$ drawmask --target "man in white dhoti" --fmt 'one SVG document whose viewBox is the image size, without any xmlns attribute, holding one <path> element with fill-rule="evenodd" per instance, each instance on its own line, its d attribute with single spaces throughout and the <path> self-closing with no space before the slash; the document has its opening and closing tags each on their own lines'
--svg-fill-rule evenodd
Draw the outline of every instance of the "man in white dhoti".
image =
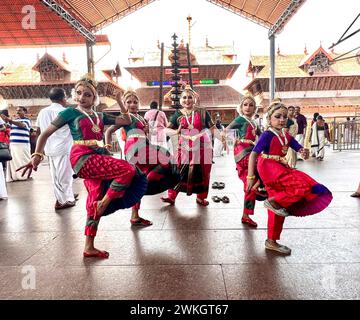
<svg viewBox="0 0 360 320">
<path fill-rule="evenodd" d="M 11 182 L 21 180 L 28 180 L 27 176 L 22 176 L 22 172 L 15 172 L 18 168 L 26 164 L 30 161 L 30 136 L 31 120 L 26 117 L 27 109 L 24 107 L 19 107 L 16 109 L 17 115 L 15 121 L 3 114 L 1 116 L 4 122 L 11 124 L 10 135 L 10 147 L 12 158 L 8 163 L 7 167 L 6 178 L 6 182 Z"/>
<path fill-rule="evenodd" d="M 311 154 L 315 156 L 318 160 L 322 161 L 324 159 L 325 151 L 326 140 L 330 140 L 329 134 L 329 130 L 328 126 L 321 115 L 317 116 L 317 121 L 313 123 L 311 131 L 310 139 L 311 143 Z"/>
<path fill-rule="evenodd" d="M 55 206 L 55 210 L 64 209 L 75 205 L 75 201 L 73 189 L 73 171 L 70 162 L 69 156 L 73 140 L 68 125 L 65 125 L 49 137 L 44 148 L 45 154 L 49 160 L 50 168 L 56 201 Z M 64 111 L 67 104 L 65 91 L 60 88 L 52 88 L 49 93 L 49 97 L 52 103 L 51 105 L 43 109 L 39 112 L 36 124 L 40 132 L 45 130 L 57 116 L 59 112 Z"/>
</svg>

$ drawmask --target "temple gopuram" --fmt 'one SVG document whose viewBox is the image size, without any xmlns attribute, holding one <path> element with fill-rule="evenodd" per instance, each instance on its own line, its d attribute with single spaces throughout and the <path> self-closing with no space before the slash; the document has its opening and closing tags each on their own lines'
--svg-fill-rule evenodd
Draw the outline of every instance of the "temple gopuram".
<svg viewBox="0 0 360 320">
<path fill-rule="evenodd" d="M 240 65 L 236 61 L 237 56 L 232 46 L 210 46 L 206 40 L 206 45 L 202 47 L 194 47 L 190 49 L 191 70 L 192 80 L 194 90 L 200 95 L 200 105 L 206 108 L 210 113 L 213 119 L 220 119 L 225 124 L 230 123 L 236 115 L 236 109 L 241 99 L 241 94 L 236 90 L 227 84 L 227 80 L 230 80 Z M 125 68 L 133 77 L 140 81 L 141 87 L 136 90 L 140 99 L 140 112 L 148 111 L 151 101 L 159 101 L 160 91 L 160 80 L 161 53 L 159 44 L 158 50 L 145 52 L 131 52 L 129 58 L 129 66 Z M 172 71 L 171 67 L 172 55 L 170 47 L 165 47 L 163 70 L 163 88 L 162 92 L 163 102 L 162 110 L 166 113 L 168 117 L 176 110 L 171 107 L 171 101 L 170 96 Z M 182 84 L 189 84 L 189 72 L 186 48 L 183 41 L 178 45 L 181 81 Z M 112 111 L 118 110 L 117 103 L 105 110 Z"/>
<path fill-rule="evenodd" d="M 353 116 L 360 115 L 360 59 L 349 58 L 350 55 L 332 52 L 328 52 L 321 46 L 314 52 L 309 55 L 305 47 L 304 54 L 290 55 L 283 55 L 278 48 L 275 60 L 275 96 L 281 99 L 287 105 L 301 106 L 303 114 L 311 115 L 316 112 L 326 116 L 331 116 L 344 115 Z M 247 70 L 247 75 L 250 79 L 250 82 L 244 89 L 249 91 L 255 95 L 257 103 L 260 107 L 266 107 L 269 103 L 269 87 L 270 65 L 269 56 L 251 56 Z"/>
<path fill-rule="evenodd" d="M 28 118 L 35 120 L 39 111 L 50 104 L 48 93 L 52 87 L 60 87 L 64 89 L 69 97 L 75 84 L 86 72 L 86 66 L 82 67 L 76 64 L 70 64 L 67 60 L 64 53 L 62 59 L 57 59 L 46 52 L 42 57 L 38 57 L 36 61 L 32 64 L 12 64 L 4 66 L 0 73 L 0 97 L 2 106 L 7 106 L 10 115 L 15 115 L 17 107 L 22 106 L 28 108 Z M 101 103 L 98 107 L 99 111 L 115 103 L 114 95 L 117 90 L 125 91 L 118 83 L 118 79 L 121 75 L 119 64 L 114 64 L 114 68 L 101 69 L 95 70 L 95 78 L 98 84 L 98 91 Z"/>
</svg>

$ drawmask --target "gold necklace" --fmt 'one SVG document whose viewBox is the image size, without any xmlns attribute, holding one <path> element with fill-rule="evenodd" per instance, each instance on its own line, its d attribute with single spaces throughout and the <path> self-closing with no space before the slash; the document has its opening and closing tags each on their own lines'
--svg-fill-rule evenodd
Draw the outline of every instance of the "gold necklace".
<svg viewBox="0 0 360 320">
<path fill-rule="evenodd" d="M 188 115 L 187 116 L 188 112 L 186 110 L 184 116 L 188 125 L 188 129 L 192 130 L 194 127 L 194 110 L 192 110 L 191 113 L 189 113 L 191 116 L 191 123 L 189 122 Z"/>
<path fill-rule="evenodd" d="M 98 114 L 93 110 L 91 110 L 95 116 L 96 118 L 96 123 L 94 123 L 94 122 L 88 113 L 79 106 L 76 108 L 82 113 L 89 119 L 92 124 L 91 130 L 93 131 L 91 132 L 97 133 L 101 132 L 101 130 L 99 126 L 100 121 L 99 118 Z"/>
<path fill-rule="evenodd" d="M 282 151 L 285 155 L 287 153 L 288 149 L 288 141 L 285 134 L 282 129 L 281 132 L 284 138 L 284 141 L 282 140 L 280 136 L 274 129 L 270 127 L 268 130 L 272 132 L 276 136 L 280 143 L 282 147 Z"/>
<path fill-rule="evenodd" d="M 144 126 L 146 126 L 146 120 L 139 115 L 138 114 L 136 115 L 133 113 L 130 114 Z"/>
</svg>

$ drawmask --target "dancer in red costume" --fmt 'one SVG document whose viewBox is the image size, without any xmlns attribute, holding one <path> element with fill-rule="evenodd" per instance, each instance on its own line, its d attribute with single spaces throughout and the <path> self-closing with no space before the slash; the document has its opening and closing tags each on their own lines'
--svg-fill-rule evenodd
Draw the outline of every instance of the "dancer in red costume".
<svg viewBox="0 0 360 320">
<path fill-rule="evenodd" d="M 323 210 L 329 205 L 332 200 L 332 194 L 325 186 L 317 182 L 305 173 L 289 167 L 285 158 L 289 147 L 300 153 L 304 159 L 308 159 L 309 155 L 309 150 L 302 147 L 293 137 L 283 130 L 285 128 L 287 120 L 287 108 L 281 103 L 278 102 L 270 106 L 267 114 L 268 126 L 267 130 L 263 133 L 250 155 L 247 182 L 247 190 L 251 189 L 256 179 L 255 173 L 256 159 L 258 156 L 257 169 L 262 180 L 265 185 L 268 195 L 268 199 L 264 201 L 264 205 L 268 210 L 268 238 L 265 243 L 266 249 L 273 250 L 288 255 L 291 253 L 291 249 L 278 243 L 282 229 L 285 217 L 290 215 L 299 216 L 305 216 L 314 214 Z"/>
<path fill-rule="evenodd" d="M 172 163 L 170 153 L 162 147 L 151 144 L 148 138 L 149 129 L 147 121 L 143 117 L 138 114 L 139 104 L 139 98 L 135 91 L 128 91 L 123 94 L 122 101 L 129 110 L 131 118 L 131 123 L 123 126 L 117 125 L 110 126 L 106 133 L 106 146 L 111 149 L 111 135 L 122 126 L 126 133 L 126 139 L 124 151 L 127 161 L 139 168 L 147 176 L 148 184 L 146 195 L 152 195 L 157 194 L 174 187 L 178 183 L 179 179 L 176 168 Z M 140 201 L 132 207 L 131 224 L 135 226 L 148 226 L 153 225 L 151 221 L 139 217 Z"/>
<path fill-rule="evenodd" d="M 78 104 L 76 108 L 68 108 L 60 113 L 46 130 L 42 132 L 38 139 L 35 151 L 30 162 L 17 170 L 23 170 L 23 176 L 28 171 L 29 177 L 33 170 L 37 170 L 38 166 L 44 157 L 43 151 L 48 137 L 64 125 L 69 125 L 74 142 L 70 155 L 70 160 L 73 170 L 78 177 L 83 178 L 88 194 L 86 206 L 87 210 L 87 220 L 85 230 L 86 239 L 83 257 L 91 257 L 108 258 L 110 253 L 94 248 L 94 239 L 96 235 L 100 216 L 109 214 L 123 208 L 127 208 L 138 202 L 145 192 L 147 187 L 147 177 L 126 161 L 112 158 L 107 149 L 103 147 L 103 133 L 104 125 L 109 124 L 125 125 L 130 123 L 130 115 L 122 103 L 119 92 L 116 97 L 120 107 L 121 116 L 113 117 L 103 113 L 95 112 L 93 108 L 99 98 L 96 92 L 96 84 L 90 77 L 84 77 L 75 84 L 75 100 Z"/>
<path fill-rule="evenodd" d="M 254 147 L 257 138 L 261 133 L 257 123 L 252 119 L 256 111 L 256 103 L 252 95 L 247 94 L 242 100 L 237 110 L 240 115 L 236 118 L 227 126 L 226 131 L 235 130 L 234 157 L 239 178 L 243 181 L 244 187 L 244 206 L 242 219 L 242 223 L 247 224 L 252 227 L 257 227 L 257 223 L 248 216 L 254 214 L 255 203 L 257 195 L 257 190 L 256 190 L 260 183 L 258 177 L 256 177 L 254 187 L 248 191 L 246 188 L 247 184 L 248 168 L 249 157 L 251 152 Z"/>
<path fill-rule="evenodd" d="M 168 197 L 161 197 L 162 201 L 174 205 L 177 196 L 179 192 L 184 192 L 188 195 L 197 194 L 196 202 L 200 205 L 206 206 L 210 203 L 206 199 L 208 194 L 211 166 L 212 168 L 212 145 L 209 131 L 225 143 L 225 139 L 220 133 L 214 124 L 209 113 L 203 108 L 195 107 L 197 95 L 190 86 L 186 86 L 181 95 L 181 104 L 183 108 L 176 111 L 170 120 L 168 128 L 179 131 L 179 143 L 177 152 L 175 152 L 176 161 L 180 172 L 181 180 L 174 189 L 169 189 L 168 193 Z"/>
</svg>

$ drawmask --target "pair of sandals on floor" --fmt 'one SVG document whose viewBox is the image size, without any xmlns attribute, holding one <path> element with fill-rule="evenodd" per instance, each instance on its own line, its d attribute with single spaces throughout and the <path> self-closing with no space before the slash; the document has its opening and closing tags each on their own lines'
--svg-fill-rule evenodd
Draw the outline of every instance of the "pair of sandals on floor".
<svg viewBox="0 0 360 320">
<path fill-rule="evenodd" d="M 217 203 L 221 202 L 225 203 L 229 203 L 230 201 L 230 199 L 226 196 L 221 197 L 217 196 L 213 196 L 211 199 L 215 202 Z"/>
<path fill-rule="evenodd" d="M 219 203 L 219 202 L 228 203 L 230 202 L 230 199 L 226 196 L 220 197 L 215 195 L 211 198 L 214 202 Z M 212 189 L 224 189 L 225 187 L 225 183 L 221 182 L 214 182 L 212 185 Z"/>
</svg>

